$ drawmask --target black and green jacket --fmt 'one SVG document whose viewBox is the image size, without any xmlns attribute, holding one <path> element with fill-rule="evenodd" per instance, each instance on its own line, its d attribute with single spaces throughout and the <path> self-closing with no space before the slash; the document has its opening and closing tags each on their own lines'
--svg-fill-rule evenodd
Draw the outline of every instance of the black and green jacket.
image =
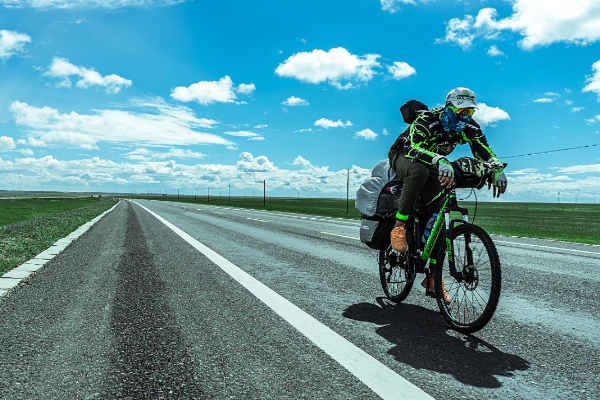
<svg viewBox="0 0 600 400">
<path fill-rule="evenodd" d="M 433 167 L 433 159 L 437 156 L 445 156 L 451 153 L 457 145 L 469 144 L 473 154 L 478 160 L 501 162 L 493 152 L 479 126 L 474 120 L 469 121 L 464 130 L 453 135 L 448 134 L 441 125 L 440 116 L 445 107 L 439 107 L 420 113 L 419 117 L 398 137 L 390 149 L 390 156 L 401 151 L 406 157 L 414 162 L 420 162 Z"/>
</svg>

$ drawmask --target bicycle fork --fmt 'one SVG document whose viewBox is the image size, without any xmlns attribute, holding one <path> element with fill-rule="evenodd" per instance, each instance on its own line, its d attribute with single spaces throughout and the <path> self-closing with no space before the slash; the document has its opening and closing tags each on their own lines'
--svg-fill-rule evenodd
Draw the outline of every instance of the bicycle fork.
<svg viewBox="0 0 600 400">
<path fill-rule="evenodd" d="M 454 257 L 455 253 L 454 248 L 454 242 L 452 238 L 454 223 L 459 222 L 469 223 L 467 210 L 458 206 L 456 196 L 453 192 L 446 200 L 442 208 L 443 212 L 439 215 L 429 237 L 421 257 L 423 263 L 429 259 L 442 229 L 445 228 L 445 238 L 446 250 L 448 259 L 450 275 L 460 282 L 465 278 L 462 271 L 457 272 Z M 464 238 L 465 240 L 465 249 L 467 260 L 467 265 L 473 265 L 473 253 L 471 247 L 471 238 L 470 233 L 466 233 Z M 451 220 L 450 211 L 458 211 L 462 213 L 463 220 Z"/>
</svg>

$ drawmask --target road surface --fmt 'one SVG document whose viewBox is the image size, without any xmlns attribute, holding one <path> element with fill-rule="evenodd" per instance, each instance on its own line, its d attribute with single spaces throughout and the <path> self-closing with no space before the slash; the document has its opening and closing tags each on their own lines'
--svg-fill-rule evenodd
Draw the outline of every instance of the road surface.
<svg viewBox="0 0 600 400">
<path fill-rule="evenodd" d="M 598 293 L 600 278 L 600 247 L 538 240 L 494 236 L 503 268 L 503 294 L 496 315 L 485 329 L 470 336 L 448 330 L 433 299 L 427 298 L 418 284 L 403 304 L 387 302 L 380 287 L 375 253 L 357 240 L 359 223 L 355 221 L 180 203 L 138 200 L 125 201 L 14 291 L 0 299 L 0 399 L 160 399 L 376 399 L 380 398 L 495 399 L 599 399 L 600 323 Z"/>
</svg>

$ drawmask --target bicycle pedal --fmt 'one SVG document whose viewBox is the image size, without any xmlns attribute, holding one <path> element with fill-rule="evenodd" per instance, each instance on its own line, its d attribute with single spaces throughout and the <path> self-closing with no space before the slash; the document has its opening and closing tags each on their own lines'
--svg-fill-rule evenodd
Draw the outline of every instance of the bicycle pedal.
<svg viewBox="0 0 600 400">
<path fill-rule="evenodd" d="M 430 289 L 426 289 L 425 295 L 429 297 L 435 298 L 436 297 L 435 295 L 435 291 Z"/>
</svg>

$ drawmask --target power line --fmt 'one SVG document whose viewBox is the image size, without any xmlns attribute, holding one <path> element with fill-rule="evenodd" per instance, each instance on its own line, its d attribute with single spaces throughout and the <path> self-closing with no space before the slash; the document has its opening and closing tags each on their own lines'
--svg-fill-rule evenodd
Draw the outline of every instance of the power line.
<svg viewBox="0 0 600 400">
<path fill-rule="evenodd" d="M 599 146 L 600 146 L 600 144 L 595 144 L 591 145 L 588 145 L 569 148 L 553 150 L 541 152 L 534 153 L 530 153 L 518 155 L 509 156 L 503 157 L 498 157 L 502 159 L 510 158 L 526 156 L 541 154 L 557 152 L 570 150 L 584 148 Z"/>
</svg>

